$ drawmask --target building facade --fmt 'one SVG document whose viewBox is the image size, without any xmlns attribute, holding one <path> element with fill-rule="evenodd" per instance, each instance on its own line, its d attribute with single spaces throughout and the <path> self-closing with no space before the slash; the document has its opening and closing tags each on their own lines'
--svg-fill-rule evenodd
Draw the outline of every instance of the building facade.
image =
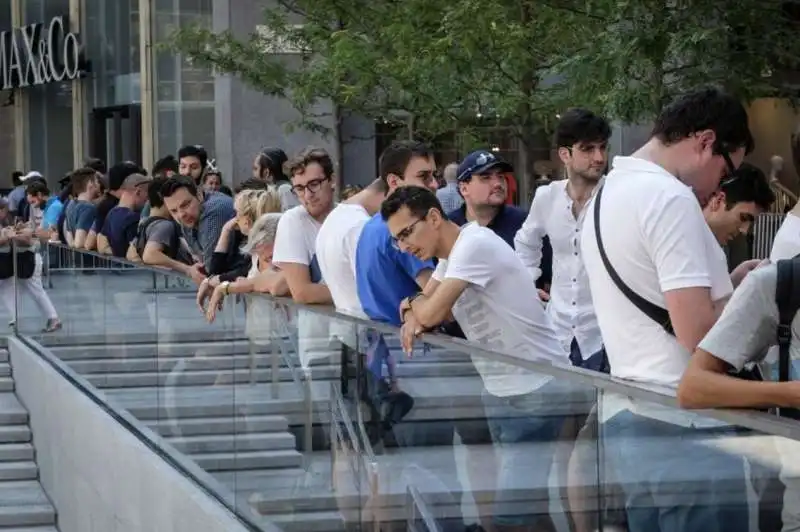
<svg viewBox="0 0 800 532">
<path fill-rule="evenodd" d="M 0 0 L 0 67 L 0 187 L 10 186 L 10 172 L 38 170 L 54 183 L 89 156 L 102 158 L 110 164 L 131 159 L 149 168 L 155 160 L 187 144 L 204 145 L 230 185 L 249 178 L 255 153 L 264 146 L 278 146 L 290 153 L 310 144 L 331 150 L 351 182 L 368 182 L 375 174 L 375 143 L 365 139 L 374 135 L 374 124 L 366 120 L 348 119 L 342 123 L 340 140 L 301 130 L 288 134 L 285 126 L 297 117 L 289 101 L 271 98 L 250 89 L 233 77 L 213 75 L 164 48 L 163 44 L 177 27 L 200 23 L 219 31 L 229 30 L 243 38 L 256 30 L 264 4 L 263 0 Z"/>
</svg>

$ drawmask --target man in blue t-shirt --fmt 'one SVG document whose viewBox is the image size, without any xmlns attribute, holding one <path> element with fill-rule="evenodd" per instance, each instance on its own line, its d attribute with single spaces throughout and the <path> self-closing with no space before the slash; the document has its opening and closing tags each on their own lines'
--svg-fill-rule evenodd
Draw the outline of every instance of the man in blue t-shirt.
<svg viewBox="0 0 800 532">
<path fill-rule="evenodd" d="M 126 258 L 130 244 L 136 240 L 141 209 L 147 200 L 148 186 L 151 180 L 142 174 L 134 173 L 125 178 L 119 192 L 119 203 L 109 211 L 98 237 L 98 251 L 105 254 L 112 254 L 117 257 Z"/>
<path fill-rule="evenodd" d="M 399 313 L 399 305 L 402 300 L 420 291 L 430 278 L 434 268 L 433 262 L 420 260 L 410 254 L 402 252 L 396 244 L 380 214 L 376 214 L 365 226 L 359 238 L 356 253 L 356 279 L 359 298 L 365 313 L 374 320 L 398 326 L 402 325 Z M 388 195 L 401 186 L 412 185 L 426 187 L 433 191 L 437 190 L 436 167 L 432 151 L 420 142 L 397 142 L 388 147 L 381 155 L 379 163 L 380 176 L 388 186 Z"/>
<path fill-rule="evenodd" d="M 399 304 L 402 300 L 420 291 L 431 277 L 434 267 L 432 261 L 421 261 L 412 255 L 401 251 L 392 237 L 380 214 L 376 214 L 363 228 L 356 249 L 356 283 L 360 302 L 365 313 L 373 320 L 400 326 Z M 369 370 L 366 376 L 368 398 L 378 407 L 382 404 L 386 404 L 382 427 L 384 431 L 397 424 L 413 405 L 413 401 L 400 391 L 394 370 L 395 364 L 383 335 L 375 331 L 366 331 L 366 363 Z M 388 194 L 402 186 L 413 185 L 427 187 L 435 191 L 438 185 L 436 177 L 436 167 L 432 151 L 422 143 L 406 141 L 391 144 L 381 155 L 379 162 L 380 178 L 385 182 Z M 388 383 L 383 373 L 384 365 L 387 370 Z M 380 437 L 379 433 L 372 436 L 373 441 Z"/>
<path fill-rule="evenodd" d="M 26 194 L 28 204 L 41 210 L 42 212 L 42 218 L 40 226 L 37 230 L 37 237 L 52 240 L 58 240 L 57 228 L 64 206 L 57 196 L 52 196 L 46 183 L 37 180 L 26 186 Z"/>
<path fill-rule="evenodd" d="M 95 221 L 97 208 L 94 202 L 99 197 L 101 188 L 97 173 L 89 168 L 82 168 L 72 172 L 72 190 L 76 200 L 69 202 L 66 208 L 65 225 L 65 235 L 69 246 L 78 249 L 92 249 L 87 237 Z"/>
</svg>

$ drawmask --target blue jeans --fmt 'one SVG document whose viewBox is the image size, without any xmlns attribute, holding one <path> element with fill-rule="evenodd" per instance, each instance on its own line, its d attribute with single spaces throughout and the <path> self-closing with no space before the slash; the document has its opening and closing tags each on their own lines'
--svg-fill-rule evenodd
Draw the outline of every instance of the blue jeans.
<svg viewBox="0 0 800 532">
<path fill-rule="evenodd" d="M 732 428 L 699 429 L 675 425 L 635 414 L 624 409 L 601 426 L 603 448 L 607 463 L 624 492 L 629 532 L 749 532 L 749 514 L 746 482 L 743 459 L 715 445 L 715 441 L 727 437 L 735 437 L 736 431 Z"/>
<path fill-rule="evenodd" d="M 573 366 L 579 367 L 607 374 L 611 372 L 606 352 L 604 346 L 584 360 L 577 340 L 573 338 L 570 345 L 570 353 L 569 357 Z"/>
<path fill-rule="evenodd" d="M 484 391 L 483 398 L 488 423 L 498 460 L 497 485 L 493 511 L 494 523 L 500 526 L 519 526 L 534 523 L 540 516 L 528 514 L 525 510 L 530 504 L 520 505 L 519 491 L 530 493 L 531 485 L 537 493 L 543 493 L 547 499 L 550 471 L 555 455 L 557 443 L 565 420 L 563 415 L 548 415 L 548 405 L 556 404 L 553 397 L 562 390 L 551 380 L 541 388 L 527 394 L 508 397 L 496 397 Z"/>
</svg>

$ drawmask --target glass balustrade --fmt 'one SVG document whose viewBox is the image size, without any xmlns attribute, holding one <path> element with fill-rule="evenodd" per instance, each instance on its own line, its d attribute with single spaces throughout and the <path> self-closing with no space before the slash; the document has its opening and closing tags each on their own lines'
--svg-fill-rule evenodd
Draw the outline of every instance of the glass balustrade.
<svg viewBox="0 0 800 532">
<path fill-rule="evenodd" d="M 43 319 L 23 281 L 15 281 L 16 333 L 53 353 L 105 395 L 109 403 L 134 415 L 142 430 L 152 430 L 172 462 L 258 529 L 295 531 L 380 530 L 450 531 L 481 530 L 546 530 L 592 532 L 596 530 L 675 531 L 781 530 L 775 522 L 800 523 L 794 466 L 800 430 L 795 422 L 751 412 L 688 412 L 678 409 L 672 395 L 571 367 L 532 361 L 529 353 L 502 355 L 453 338 L 429 334 L 418 339 L 410 355 L 403 352 L 396 328 L 335 313 L 331 308 L 306 306 L 261 295 L 228 296 L 211 323 L 195 302 L 195 285 L 179 275 L 53 245 L 43 281 L 65 325 L 59 332 L 41 333 Z M 391 364 L 396 381 L 383 379 Z"/>
</svg>

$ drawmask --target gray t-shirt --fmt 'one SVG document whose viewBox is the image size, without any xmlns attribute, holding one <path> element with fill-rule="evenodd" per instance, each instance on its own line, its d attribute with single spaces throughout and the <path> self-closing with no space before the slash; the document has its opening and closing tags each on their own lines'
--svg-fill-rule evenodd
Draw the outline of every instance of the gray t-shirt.
<svg viewBox="0 0 800 532">
<path fill-rule="evenodd" d="M 193 262 L 192 257 L 179 240 L 180 230 L 176 223 L 171 220 L 162 219 L 155 219 L 144 228 L 144 237 L 145 243 L 155 243 L 160 244 L 164 253 L 176 260 L 189 264 Z M 170 248 L 177 243 L 177 249 Z"/>
<path fill-rule="evenodd" d="M 777 330 L 779 314 L 775 298 L 777 279 L 777 265 L 771 264 L 759 268 L 749 273 L 730 299 L 718 320 L 697 347 L 728 363 L 738 371 L 749 362 L 762 362 L 766 356 L 769 348 L 777 344 Z M 790 352 L 792 360 L 800 358 L 800 319 L 797 314 L 792 321 L 792 338 Z"/>
</svg>

